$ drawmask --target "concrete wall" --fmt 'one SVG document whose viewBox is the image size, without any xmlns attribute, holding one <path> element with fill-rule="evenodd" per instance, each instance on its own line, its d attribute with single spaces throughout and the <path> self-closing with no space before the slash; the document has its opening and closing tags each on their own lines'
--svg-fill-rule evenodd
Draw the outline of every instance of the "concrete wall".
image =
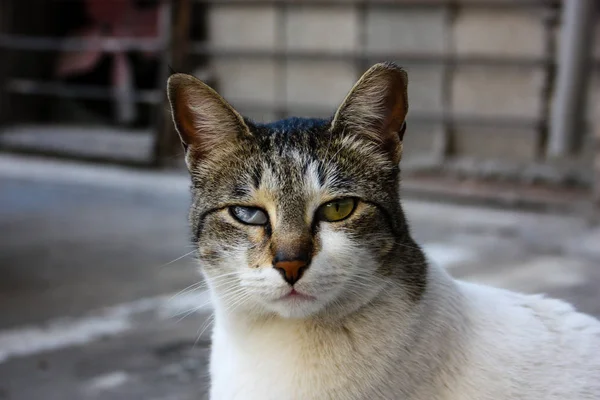
<svg viewBox="0 0 600 400">
<path fill-rule="evenodd" d="M 548 54 L 557 30 L 546 22 L 553 11 L 545 7 L 485 7 L 474 5 L 470 3 L 452 10 L 442 6 L 368 6 L 362 9 L 352 6 L 293 5 L 286 9 L 271 5 L 213 5 L 209 14 L 209 36 L 213 45 L 222 48 L 270 51 L 368 52 L 374 53 L 373 62 L 385 58 L 384 54 L 397 53 L 434 57 L 450 55 L 466 62 L 449 65 L 439 62 L 414 61 L 414 57 L 395 60 L 408 69 L 410 110 L 407 155 L 427 155 L 440 150 L 440 140 L 446 131 L 449 139 L 448 147 L 455 156 L 478 159 L 498 159 L 510 162 L 534 161 L 543 153 L 540 122 L 546 120 L 552 69 L 543 63 L 489 63 L 485 59 L 526 60 L 552 59 L 555 54 Z M 297 115 L 327 115 L 332 112 L 358 77 L 371 62 L 361 64 L 348 60 L 284 60 L 265 57 L 260 59 L 213 59 L 212 66 L 220 92 L 244 113 L 259 120 L 268 120 L 280 116 L 269 110 L 282 107 Z M 445 114 L 457 117 L 456 123 L 450 126 L 420 118 Z M 597 76 L 590 88 L 590 96 L 596 96 L 595 104 L 599 104 L 600 80 Z M 483 126 L 468 120 L 473 118 L 499 120 L 497 124 Z M 589 109 L 588 120 L 598 120 L 599 109 Z M 247 104 L 260 105 L 260 110 L 244 109 Z M 521 127 L 501 122 L 524 121 Z M 600 55 L 600 43 L 595 48 Z"/>
</svg>

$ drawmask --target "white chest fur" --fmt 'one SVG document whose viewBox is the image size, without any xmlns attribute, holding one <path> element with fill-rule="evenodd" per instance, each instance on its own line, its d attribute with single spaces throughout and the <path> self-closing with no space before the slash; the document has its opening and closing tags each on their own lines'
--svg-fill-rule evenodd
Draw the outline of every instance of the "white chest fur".
<svg viewBox="0 0 600 400">
<path fill-rule="evenodd" d="M 328 343 L 331 338 L 322 338 L 320 342 L 309 337 L 298 328 L 280 326 L 273 329 L 263 329 L 260 335 L 244 337 L 236 335 L 235 339 L 230 335 L 220 333 L 220 328 L 216 328 L 214 336 L 214 345 L 211 368 L 213 379 L 212 399 L 243 399 L 247 400 L 310 399 L 344 398 L 339 396 L 344 390 L 344 386 L 356 383 L 349 380 L 350 376 L 356 380 L 359 366 L 350 358 L 354 356 L 348 337 L 340 337 L 337 344 Z M 342 368 L 339 360 L 345 360 Z"/>
<path fill-rule="evenodd" d="M 400 304 L 395 311 L 392 302 L 384 302 L 337 325 L 279 319 L 252 324 L 217 314 L 217 320 L 213 334 L 213 351 L 211 359 L 211 400 L 312 400 L 341 399 L 479 400 L 496 399 L 537 400 L 583 400 L 600 399 L 600 322 L 576 312 L 563 302 L 462 283 L 455 284 L 440 271 L 432 271 L 440 274 L 431 281 L 430 289 L 419 306 L 410 312 Z"/>
<path fill-rule="evenodd" d="M 402 357 L 412 357 L 402 348 L 410 339 L 398 326 L 399 318 L 391 313 L 388 319 L 376 325 L 372 319 L 373 314 L 334 325 L 302 321 L 274 320 L 246 329 L 231 321 L 216 324 L 213 336 L 213 350 L 211 363 L 212 385 L 212 399 L 278 399 L 300 400 L 321 399 L 379 399 L 397 398 L 396 394 L 408 389 L 409 385 L 395 386 L 397 379 L 407 382 L 415 381 L 411 376 L 411 372 L 398 367 Z"/>
</svg>

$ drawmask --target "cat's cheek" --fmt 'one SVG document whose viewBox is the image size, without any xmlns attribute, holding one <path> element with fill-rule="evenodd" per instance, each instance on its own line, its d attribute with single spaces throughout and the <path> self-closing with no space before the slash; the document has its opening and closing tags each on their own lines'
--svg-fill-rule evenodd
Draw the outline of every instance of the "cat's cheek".
<svg viewBox="0 0 600 400">
<path fill-rule="evenodd" d="M 271 254 L 267 250 L 264 245 L 260 244 L 250 244 L 245 252 L 245 261 L 242 267 L 249 268 L 255 270 L 266 268 L 271 268 L 272 262 L 272 258 Z"/>
<path fill-rule="evenodd" d="M 374 243 L 371 244 L 370 248 L 374 256 L 378 258 L 384 258 L 390 254 L 394 249 L 394 238 L 383 238 Z"/>
<path fill-rule="evenodd" d="M 198 255 L 200 260 L 202 264 L 210 264 L 215 262 L 219 259 L 221 252 L 219 252 L 215 246 L 204 246 L 200 245 L 198 249 Z"/>
<path fill-rule="evenodd" d="M 221 243 L 217 241 L 201 240 L 198 245 L 198 257 L 202 262 L 212 264 L 218 264 L 237 256 L 243 253 L 243 246 L 237 245 L 229 245 L 225 246 Z"/>
<path fill-rule="evenodd" d="M 289 292 L 289 285 L 282 279 L 280 274 L 273 268 L 270 265 L 264 264 L 254 268 L 245 268 L 240 274 L 241 284 L 249 294 L 250 294 L 259 301 L 268 303 L 277 300 Z"/>
<path fill-rule="evenodd" d="M 295 286 L 297 291 L 306 295 L 314 297 L 315 301 L 323 306 L 325 306 L 336 299 L 340 294 L 346 279 L 342 273 L 331 268 L 327 265 L 323 264 L 318 261 L 305 273 L 303 277 Z"/>
<path fill-rule="evenodd" d="M 323 228 L 319 235 L 321 246 L 321 250 L 319 254 L 328 258 L 336 258 L 338 257 L 343 258 L 347 256 L 349 251 L 350 253 L 355 246 L 349 235 L 344 230 L 336 230 L 331 224 Z"/>
</svg>

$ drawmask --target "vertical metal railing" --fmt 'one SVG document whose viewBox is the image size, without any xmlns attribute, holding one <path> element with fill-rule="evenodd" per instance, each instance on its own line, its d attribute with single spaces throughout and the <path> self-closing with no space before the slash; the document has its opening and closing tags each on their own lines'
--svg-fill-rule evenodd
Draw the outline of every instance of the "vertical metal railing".
<svg viewBox="0 0 600 400">
<path fill-rule="evenodd" d="M 586 84 L 589 80 L 589 69 L 591 42 L 596 15 L 595 10 L 596 0 L 564 1 L 562 16 L 562 26 L 558 56 L 558 68 L 556 80 L 556 94 L 553 101 L 548 148 L 548 155 L 552 157 L 565 157 L 572 154 L 576 145 L 581 143 L 581 134 L 584 130 L 584 116 L 587 93 L 586 92 Z"/>
<path fill-rule="evenodd" d="M 9 50 L 1 46 L 0 47 L 0 60 L 6 60 L 0 63 L 0 129 L 6 123 L 6 119 L 9 112 L 8 108 L 9 106 L 6 90 L 3 90 L 7 83 L 9 70 L 9 62 L 5 61 L 9 59 Z M 0 6 L 0 35 L 3 35 L 10 31 L 10 25 L 12 13 L 12 2 L 3 2 Z"/>
<path fill-rule="evenodd" d="M 151 164 L 157 167 L 162 166 L 174 150 L 173 141 L 172 136 L 176 136 L 172 127 L 170 118 L 163 106 L 166 101 L 166 96 L 163 89 L 170 74 L 170 68 L 177 67 L 184 61 L 181 58 L 180 54 L 186 51 L 185 47 L 189 33 L 189 16 L 184 15 L 190 12 L 190 5 L 189 1 L 184 0 L 177 3 L 174 11 L 172 2 L 164 2 L 160 5 L 159 18 L 159 35 L 161 42 L 161 46 L 165 49 L 162 55 L 163 59 L 161 65 L 157 85 L 158 89 L 161 93 L 161 98 L 160 105 L 154 119 L 155 134 L 152 149 Z"/>
</svg>

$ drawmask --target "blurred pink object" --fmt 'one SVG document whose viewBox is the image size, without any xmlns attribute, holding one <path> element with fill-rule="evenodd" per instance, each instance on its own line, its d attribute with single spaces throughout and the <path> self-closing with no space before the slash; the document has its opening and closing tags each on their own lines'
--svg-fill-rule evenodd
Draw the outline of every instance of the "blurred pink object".
<svg viewBox="0 0 600 400">
<path fill-rule="evenodd" d="M 134 0 L 84 0 L 87 14 L 93 22 L 89 25 L 80 30 L 74 32 L 69 39 L 83 39 L 87 49 L 75 52 L 69 51 L 61 53 L 57 63 L 56 72 L 57 77 L 64 77 L 75 74 L 87 72 L 94 67 L 99 60 L 103 52 L 100 44 L 103 39 L 144 38 L 150 39 L 158 37 L 158 24 L 159 6 L 139 9 L 134 6 Z M 112 53 L 118 64 L 127 63 L 123 51 L 113 51 Z M 116 79 L 115 84 L 119 81 L 120 72 L 116 71 L 112 78 Z M 156 55 L 151 52 L 143 52 L 148 58 Z"/>
<path fill-rule="evenodd" d="M 88 49 L 84 51 L 74 52 L 70 51 L 61 53 L 58 59 L 55 72 L 58 77 L 63 77 L 91 70 L 98 62 L 102 54 L 99 43 L 101 38 L 100 30 L 94 26 L 90 26 L 74 32 L 77 38 L 85 38 Z"/>
<path fill-rule="evenodd" d="M 158 38 L 159 3 L 155 7 L 139 8 L 135 7 L 134 0 L 84 0 L 87 14 L 93 23 L 73 33 L 70 39 L 81 39 L 85 44 L 85 50 L 63 52 L 58 59 L 55 72 L 59 78 L 85 73 L 93 69 L 100 60 L 104 52 L 101 45 L 103 41 L 110 39 L 117 40 L 143 38 L 149 39 Z M 111 81 L 117 97 L 117 114 L 120 122 L 130 122 L 135 119 L 133 72 L 125 51 L 119 49 L 109 51 L 114 59 Z M 154 52 L 142 52 L 147 57 L 156 57 Z"/>
</svg>

